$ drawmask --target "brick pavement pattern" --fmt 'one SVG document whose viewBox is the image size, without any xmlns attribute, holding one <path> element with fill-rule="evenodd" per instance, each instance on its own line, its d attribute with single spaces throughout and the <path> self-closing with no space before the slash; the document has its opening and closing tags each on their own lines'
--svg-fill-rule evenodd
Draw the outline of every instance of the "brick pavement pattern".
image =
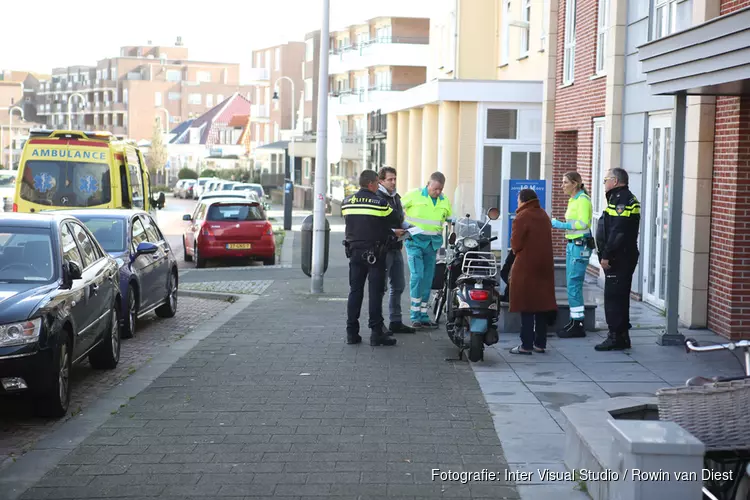
<svg viewBox="0 0 750 500">
<path fill-rule="evenodd" d="M 326 272 L 326 300 L 309 294 L 310 281 L 298 269 L 275 271 L 274 283 L 267 293 L 200 343 L 96 431 L 21 498 L 159 498 L 163 499 L 210 498 L 336 499 L 519 498 L 516 487 L 501 480 L 507 467 L 488 407 L 467 362 L 452 363 L 443 360 L 456 354 L 443 331 L 398 336 L 398 346 L 373 348 L 366 342 L 355 346 L 345 345 L 344 300 L 348 289 L 345 261 L 332 241 L 331 268 Z M 480 472 L 484 469 L 500 472 L 501 481 L 464 483 L 433 480 L 431 469 Z"/>
<path fill-rule="evenodd" d="M 87 360 L 73 367 L 71 377 L 73 387 L 69 416 L 58 420 L 34 418 L 28 398 L 8 398 L 0 401 L 0 469 L 4 464 L 4 460 L 23 454 L 41 438 L 58 428 L 74 414 L 85 415 L 85 410 L 88 405 L 106 391 L 115 386 L 144 364 L 157 352 L 191 330 L 196 326 L 213 317 L 229 306 L 230 302 L 189 297 L 178 297 L 178 312 L 174 318 L 162 319 L 151 313 L 137 322 L 136 336 L 131 339 L 123 339 L 120 362 L 115 370 L 92 370 Z"/>
<path fill-rule="evenodd" d="M 274 280 L 246 280 L 242 281 L 206 281 L 194 283 L 189 283 L 183 282 L 180 287 L 185 290 L 190 290 L 214 292 L 262 295 L 271 285 Z"/>
</svg>

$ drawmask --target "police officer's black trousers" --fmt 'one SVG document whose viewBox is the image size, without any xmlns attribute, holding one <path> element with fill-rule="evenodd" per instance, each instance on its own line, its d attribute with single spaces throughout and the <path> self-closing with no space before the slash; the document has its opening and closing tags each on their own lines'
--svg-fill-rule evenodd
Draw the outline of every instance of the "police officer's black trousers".
<svg viewBox="0 0 750 500">
<path fill-rule="evenodd" d="M 631 327 L 629 315 L 630 305 L 630 294 L 633 274 L 637 265 L 637 258 L 635 259 L 615 261 L 610 269 L 605 271 L 604 305 L 605 309 L 605 316 L 610 332 L 614 333 L 623 334 L 627 333 Z"/>
<path fill-rule="evenodd" d="M 386 257 L 378 258 L 375 264 L 371 265 L 362 257 L 365 251 L 353 249 L 350 259 L 349 270 L 349 277 L 350 289 L 347 306 L 347 334 L 354 335 L 359 333 L 359 320 L 361 308 L 363 302 L 365 282 L 368 281 L 369 316 L 368 327 L 372 329 L 382 327 L 384 320 L 382 314 L 382 303 L 384 295 L 386 282 Z"/>
</svg>

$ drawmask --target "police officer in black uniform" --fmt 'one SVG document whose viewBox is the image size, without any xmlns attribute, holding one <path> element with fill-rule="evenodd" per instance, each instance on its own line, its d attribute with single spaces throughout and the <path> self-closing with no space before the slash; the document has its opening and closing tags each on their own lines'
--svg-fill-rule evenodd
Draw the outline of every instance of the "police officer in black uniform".
<svg viewBox="0 0 750 500">
<path fill-rule="evenodd" d="M 603 213 L 597 226 L 596 235 L 597 252 L 600 263 L 605 272 L 605 284 L 604 297 L 605 315 L 609 330 L 607 339 L 594 347 L 598 351 L 630 349 L 631 345 L 629 334 L 630 323 L 629 318 L 630 294 L 632 279 L 640 255 L 637 243 L 640 221 L 640 203 L 628 187 L 628 173 L 622 168 L 613 168 L 608 172 L 604 182 L 608 204 Z"/>
<path fill-rule="evenodd" d="M 396 344 L 396 339 L 389 335 L 385 328 L 382 313 L 382 303 L 386 282 L 386 254 L 389 244 L 403 230 L 391 230 L 399 223 L 398 216 L 384 199 L 377 194 L 379 187 L 378 175 L 374 170 L 363 170 L 360 176 L 360 190 L 355 194 L 345 198 L 342 204 L 342 214 L 345 219 L 345 244 L 347 256 L 350 260 L 350 269 L 349 273 L 350 289 L 347 306 L 347 344 L 357 344 L 362 340 L 359 334 L 359 318 L 364 295 L 364 283 L 368 279 L 369 317 L 368 325 L 371 331 L 370 346 L 391 346 Z"/>
</svg>

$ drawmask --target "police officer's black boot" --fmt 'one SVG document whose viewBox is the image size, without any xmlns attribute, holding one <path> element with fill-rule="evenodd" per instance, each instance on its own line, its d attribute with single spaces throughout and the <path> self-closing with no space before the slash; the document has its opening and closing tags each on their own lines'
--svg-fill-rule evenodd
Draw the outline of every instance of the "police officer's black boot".
<svg viewBox="0 0 750 500">
<path fill-rule="evenodd" d="M 595 346 L 595 351 L 601 351 L 622 350 L 630 348 L 629 337 L 626 341 L 622 335 L 615 332 L 609 331 L 608 336 L 603 342 Z"/>
<path fill-rule="evenodd" d="M 416 333 L 416 329 L 408 326 L 401 322 L 391 322 L 389 326 L 389 330 L 394 333 L 412 334 Z"/>
<path fill-rule="evenodd" d="M 556 332 L 557 336 L 560 337 L 568 330 L 573 327 L 574 322 L 575 321 L 571 319 L 568 324 L 567 324 L 561 329 Z"/>
<path fill-rule="evenodd" d="M 392 346 L 396 344 L 397 340 L 391 336 L 388 335 L 383 327 L 371 328 L 370 345 L 373 346 Z"/>
<path fill-rule="evenodd" d="M 351 331 L 347 330 L 347 336 L 346 343 L 349 344 L 357 344 L 361 343 L 362 339 L 358 332 L 359 331 Z"/>
<path fill-rule="evenodd" d="M 573 320 L 571 324 L 564 329 L 558 332 L 557 334 L 559 338 L 581 338 L 586 336 L 583 321 L 579 320 Z"/>
</svg>

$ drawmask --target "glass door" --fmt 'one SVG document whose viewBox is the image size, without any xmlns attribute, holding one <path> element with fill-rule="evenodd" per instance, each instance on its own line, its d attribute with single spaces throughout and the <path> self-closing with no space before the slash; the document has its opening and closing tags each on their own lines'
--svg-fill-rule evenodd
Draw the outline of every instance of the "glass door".
<svg viewBox="0 0 750 500">
<path fill-rule="evenodd" d="M 669 214 L 669 184 L 671 177 L 671 115 L 653 115 L 649 121 L 649 130 L 647 164 L 648 168 L 646 193 L 642 204 L 645 209 L 643 274 L 644 300 L 660 308 L 664 308 L 666 295 L 666 278 L 668 269 L 667 254 L 668 233 L 667 226 Z"/>
</svg>

